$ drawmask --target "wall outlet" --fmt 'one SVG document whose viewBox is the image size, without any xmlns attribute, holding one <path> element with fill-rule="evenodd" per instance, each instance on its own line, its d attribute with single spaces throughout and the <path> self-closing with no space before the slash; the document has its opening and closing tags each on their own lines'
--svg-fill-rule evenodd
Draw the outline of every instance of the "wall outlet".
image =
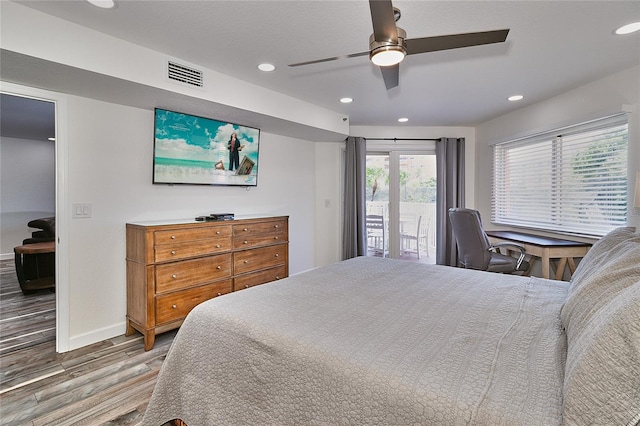
<svg viewBox="0 0 640 426">
<path fill-rule="evenodd" d="M 72 218 L 91 218 L 92 214 L 92 205 L 89 203 L 72 203 Z"/>
</svg>

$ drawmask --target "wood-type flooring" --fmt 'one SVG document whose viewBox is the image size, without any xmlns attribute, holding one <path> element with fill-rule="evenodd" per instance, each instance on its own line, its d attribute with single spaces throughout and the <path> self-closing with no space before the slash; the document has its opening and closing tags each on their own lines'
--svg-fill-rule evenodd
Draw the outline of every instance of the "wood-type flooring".
<svg viewBox="0 0 640 426">
<path fill-rule="evenodd" d="M 156 382 L 157 375 L 175 335 L 175 331 L 157 336 L 153 349 L 145 353 L 142 335 L 120 336 L 65 353 L 55 353 L 55 293 L 47 290 L 24 296 L 20 290 L 15 271 L 13 260 L 0 260 L 0 425 L 139 425 Z"/>
</svg>

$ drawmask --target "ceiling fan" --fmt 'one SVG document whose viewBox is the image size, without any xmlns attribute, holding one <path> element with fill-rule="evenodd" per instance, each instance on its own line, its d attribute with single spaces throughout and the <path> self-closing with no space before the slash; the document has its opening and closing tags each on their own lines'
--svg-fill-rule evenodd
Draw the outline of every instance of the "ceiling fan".
<svg viewBox="0 0 640 426">
<path fill-rule="evenodd" d="M 466 33 L 411 39 L 406 39 L 406 32 L 401 28 L 397 27 L 396 23 L 401 15 L 399 9 L 393 7 L 391 0 L 369 0 L 374 33 L 370 37 L 369 51 L 298 63 L 288 65 L 292 67 L 301 66 L 367 55 L 374 64 L 380 67 L 387 91 L 399 85 L 399 64 L 406 55 L 410 55 L 488 44 L 505 42 L 509 29 L 480 32 Z"/>
</svg>

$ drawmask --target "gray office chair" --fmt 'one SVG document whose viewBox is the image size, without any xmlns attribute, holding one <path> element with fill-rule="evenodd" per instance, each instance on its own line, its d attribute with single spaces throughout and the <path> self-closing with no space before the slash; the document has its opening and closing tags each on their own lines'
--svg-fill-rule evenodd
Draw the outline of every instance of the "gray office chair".
<svg viewBox="0 0 640 426">
<path fill-rule="evenodd" d="M 448 210 L 459 253 L 459 264 L 465 268 L 481 270 L 492 272 L 511 273 L 519 271 L 528 271 L 529 264 L 525 259 L 525 250 L 522 246 L 511 243 L 501 243 L 492 245 L 482 226 L 480 213 L 476 210 L 461 208 L 453 208 Z M 519 252 L 519 257 L 517 258 L 499 253 L 500 248 Z"/>
</svg>

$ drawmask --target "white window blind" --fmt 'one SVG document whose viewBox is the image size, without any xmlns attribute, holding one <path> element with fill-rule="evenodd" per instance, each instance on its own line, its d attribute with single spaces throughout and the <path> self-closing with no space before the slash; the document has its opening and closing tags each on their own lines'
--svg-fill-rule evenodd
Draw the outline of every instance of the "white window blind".
<svg viewBox="0 0 640 426">
<path fill-rule="evenodd" d="M 627 164 L 628 122 L 626 114 L 619 114 L 585 123 L 495 145 L 494 154 L 492 222 L 499 224 L 512 225 L 579 235 L 602 236 L 615 227 L 624 226 L 627 220 Z"/>
</svg>

